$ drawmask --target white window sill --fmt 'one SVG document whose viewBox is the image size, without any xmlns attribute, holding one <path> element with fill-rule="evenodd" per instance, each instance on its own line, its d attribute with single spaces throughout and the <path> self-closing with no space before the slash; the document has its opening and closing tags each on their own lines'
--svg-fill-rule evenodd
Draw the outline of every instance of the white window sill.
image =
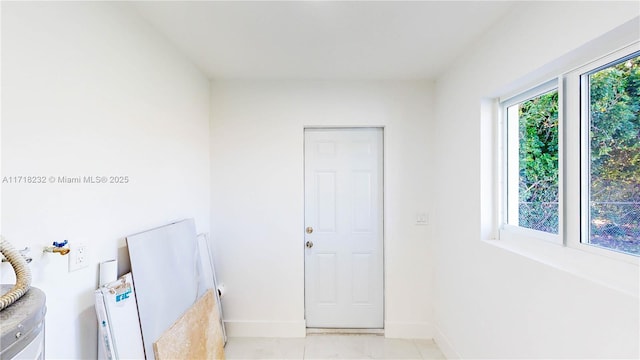
<svg viewBox="0 0 640 360">
<path fill-rule="evenodd" d="M 627 262 L 574 248 L 525 236 L 511 234 L 499 240 L 483 240 L 483 242 L 526 257 L 543 264 L 588 280 L 598 284 L 627 294 L 636 298 L 640 298 L 640 267 L 637 263 Z"/>
</svg>

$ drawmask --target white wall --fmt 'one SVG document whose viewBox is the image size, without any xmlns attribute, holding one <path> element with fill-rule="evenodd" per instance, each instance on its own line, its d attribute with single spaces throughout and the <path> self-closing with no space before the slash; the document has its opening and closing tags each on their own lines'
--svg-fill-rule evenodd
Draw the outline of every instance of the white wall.
<svg viewBox="0 0 640 360">
<path fill-rule="evenodd" d="M 47 294 L 46 339 L 46 358 L 90 358 L 96 357 L 96 326 L 93 292 L 97 285 L 98 262 L 116 257 L 126 235 L 181 218 L 194 217 L 199 231 L 209 231 L 209 81 L 148 26 L 125 4 L 102 2 L 32 3 L 2 2 L 2 176 L 39 175 L 49 176 L 128 175 L 131 183 L 118 185 L 64 184 L 2 184 L 2 234 L 17 247 L 31 246 L 34 285 Z M 90 267 L 71 273 L 67 269 L 67 256 L 41 254 L 43 246 L 62 239 L 89 244 Z M 2 263 L 2 283 L 14 281 L 9 266 Z"/>
<path fill-rule="evenodd" d="M 481 123 L 481 98 L 498 95 L 498 90 L 535 71 L 559 57 L 638 15 L 640 10 L 636 2 L 617 3 L 609 2 L 545 2 L 536 4 L 532 2 L 518 7 L 498 24 L 466 53 L 436 83 L 436 146 L 438 150 L 436 186 L 437 212 L 434 303 L 437 340 L 449 356 L 467 358 L 635 358 L 639 355 L 639 308 L 638 295 L 600 284 L 590 279 L 494 246 L 485 241 L 489 233 L 481 222 L 492 210 L 486 191 L 491 189 L 480 174 L 491 173 L 491 154 L 483 154 L 483 145 L 490 141 L 491 123 Z M 637 267 L 631 266 L 629 277 L 638 281 Z M 575 260 L 563 252 L 560 256 L 569 261 Z"/>
<path fill-rule="evenodd" d="M 432 333 L 431 281 L 432 275 L 431 226 L 415 226 L 416 211 L 431 211 L 430 185 L 436 174 L 431 171 L 432 85 L 427 82 L 403 82 L 241 81 L 214 81 L 212 85 L 211 166 L 216 171 L 212 175 L 212 233 L 215 252 L 224 255 L 217 258 L 219 281 L 225 283 L 227 292 L 223 299 L 224 314 L 230 334 L 238 336 L 305 336 L 304 314 L 303 129 L 307 126 L 384 126 L 385 144 L 384 226 L 385 256 L 385 319 L 386 335 L 390 337 L 430 337 Z"/>
</svg>

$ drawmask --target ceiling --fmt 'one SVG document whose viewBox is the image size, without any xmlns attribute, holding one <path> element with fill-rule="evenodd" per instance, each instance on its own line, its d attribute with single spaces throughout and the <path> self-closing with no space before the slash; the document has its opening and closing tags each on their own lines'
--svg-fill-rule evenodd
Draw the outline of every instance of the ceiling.
<svg viewBox="0 0 640 360">
<path fill-rule="evenodd" d="M 133 3 L 140 14 L 171 41 L 212 79 L 230 78 L 237 79 L 427 79 L 435 77 L 452 62 L 462 55 L 470 45 L 513 6 L 511 1 L 425 1 L 421 2 L 387 1 L 361 1 L 355 2 L 321 1 L 279 2 L 214 1 L 176 2 L 149 1 Z"/>
</svg>

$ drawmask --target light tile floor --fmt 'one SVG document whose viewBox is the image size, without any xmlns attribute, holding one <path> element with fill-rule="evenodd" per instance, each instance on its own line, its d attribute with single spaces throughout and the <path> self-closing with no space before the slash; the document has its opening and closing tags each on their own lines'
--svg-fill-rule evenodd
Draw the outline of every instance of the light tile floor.
<svg viewBox="0 0 640 360">
<path fill-rule="evenodd" d="M 432 340 L 421 340 L 389 339 L 379 335 L 337 335 L 313 334 L 303 338 L 229 338 L 225 350 L 225 355 L 228 360 L 241 359 L 446 359 L 438 347 Z"/>
</svg>

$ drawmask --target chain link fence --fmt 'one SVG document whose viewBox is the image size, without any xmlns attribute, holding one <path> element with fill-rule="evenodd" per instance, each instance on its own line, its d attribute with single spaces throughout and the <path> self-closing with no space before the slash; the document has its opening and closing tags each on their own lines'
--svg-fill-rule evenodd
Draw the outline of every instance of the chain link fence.
<svg viewBox="0 0 640 360">
<path fill-rule="evenodd" d="M 636 255 L 640 255 L 640 202 L 591 202 L 591 244 L 600 246 Z"/>
<path fill-rule="evenodd" d="M 590 244 L 635 255 L 640 255 L 640 202 L 591 202 Z M 519 207 L 519 226 L 556 234 L 558 233 L 558 202 L 520 202 Z"/>
<path fill-rule="evenodd" d="M 519 202 L 519 226 L 541 231 L 557 234 L 558 232 L 558 202 Z"/>
</svg>

